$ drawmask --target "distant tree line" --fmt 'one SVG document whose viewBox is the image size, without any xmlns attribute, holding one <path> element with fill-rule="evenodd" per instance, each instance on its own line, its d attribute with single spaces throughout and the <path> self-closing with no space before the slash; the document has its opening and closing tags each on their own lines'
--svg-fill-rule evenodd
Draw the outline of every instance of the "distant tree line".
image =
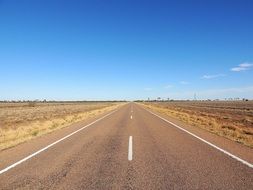
<svg viewBox="0 0 253 190">
<path fill-rule="evenodd" d="M 185 100 L 181 99 L 182 100 L 178 99 L 174 100 L 175 99 L 166 98 L 168 99 L 163 99 L 160 97 L 156 98 L 158 99 L 152 99 L 148 98 L 147 100 L 135 100 L 135 102 L 166 102 L 181 101 L 251 101 L 248 99 L 244 98 L 240 99 L 242 98 L 233 98 L 217 99 L 209 99 L 195 100 L 197 99 L 192 100 L 188 99 L 187 100 L 183 99 Z"/>
<path fill-rule="evenodd" d="M 88 102 L 97 103 L 101 103 L 108 102 L 112 103 L 121 102 L 128 102 L 125 100 L 107 100 L 101 101 L 103 100 L 96 101 L 92 101 L 88 100 L 90 101 L 85 100 L 81 101 L 65 101 L 49 100 L 45 100 L 47 99 L 41 100 L 37 100 L 37 99 L 35 100 L 0 100 L 0 103 L 90 103 Z"/>
</svg>

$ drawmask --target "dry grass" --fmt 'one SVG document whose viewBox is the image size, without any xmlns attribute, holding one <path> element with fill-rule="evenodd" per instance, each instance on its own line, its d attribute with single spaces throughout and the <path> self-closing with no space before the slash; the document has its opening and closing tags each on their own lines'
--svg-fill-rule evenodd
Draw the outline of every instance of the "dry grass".
<svg viewBox="0 0 253 190">
<path fill-rule="evenodd" d="M 178 101 L 174 102 L 158 102 L 154 103 L 148 102 L 143 104 L 148 108 L 178 119 L 184 122 L 193 126 L 200 127 L 218 135 L 223 136 L 227 138 L 241 143 L 250 147 L 253 147 L 253 101 L 243 102 L 244 101 L 226 102 L 215 102 L 183 101 Z"/>
<path fill-rule="evenodd" d="M 14 146 L 18 144 L 37 137 L 51 132 L 64 127 L 68 126 L 73 123 L 90 118 L 117 108 L 119 106 L 123 103 L 38 103 L 31 105 L 28 103 L 0 103 L 0 150 L 2 150 Z"/>
</svg>

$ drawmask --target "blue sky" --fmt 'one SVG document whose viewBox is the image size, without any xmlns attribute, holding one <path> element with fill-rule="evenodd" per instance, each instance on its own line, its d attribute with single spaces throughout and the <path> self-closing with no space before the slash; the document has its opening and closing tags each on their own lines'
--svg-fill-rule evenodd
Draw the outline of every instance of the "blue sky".
<svg viewBox="0 0 253 190">
<path fill-rule="evenodd" d="M 146 99 L 151 98 L 193 99 L 195 92 L 198 99 L 233 98 L 237 97 L 253 99 L 253 1 L 249 0 L 188 0 L 182 1 L 114 0 L 61 1 L 53 0 L 9 0 L 0 0 L 0 100 L 25 99 L 74 100 Z"/>
</svg>

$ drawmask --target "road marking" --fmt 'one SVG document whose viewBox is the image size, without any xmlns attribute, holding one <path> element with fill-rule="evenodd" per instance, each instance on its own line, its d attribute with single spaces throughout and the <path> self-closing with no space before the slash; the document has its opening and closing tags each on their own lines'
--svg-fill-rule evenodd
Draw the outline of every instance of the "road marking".
<svg viewBox="0 0 253 190">
<path fill-rule="evenodd" d="M 133 119 L 132 114 L 130 118 Z"/>
<path fill-rule="evenodd" d="M 132 136 L 129 137 L 129 142 L 128 155 L 128 160 L 131 161 L 132 161 L 133 154 L 132 149 Z"/>
<path fill-rule="evenodd" d="M 248 167 L 253 168 L 253 164 L 250 163 L 240 158 L 225 150 L 213 144 L 194 134 L 179 126 L 172 122 L 167 120 L 160 116 L 146 109 L 143 110 L 145 110 L 161 119 L 166 122 L 183 131 L 196 138 L 212 147 L 220 151 L 236 160 L 248 166 Z"/>
<path fill-rule="evenodd" d="M 92 125 L 109 116 L 117 111 L 117 110 L 114 111 L 102 117 L 87 125 L 79 129 L 64 137 L 56 141 L 45 147 L 30 155 L 9 166 L 4 169 L 0 170 L 0 175 L 15 167 L 24 162 L 39 154 L 53 146 L 66 139 L 79 132 Z"/>
</svg>

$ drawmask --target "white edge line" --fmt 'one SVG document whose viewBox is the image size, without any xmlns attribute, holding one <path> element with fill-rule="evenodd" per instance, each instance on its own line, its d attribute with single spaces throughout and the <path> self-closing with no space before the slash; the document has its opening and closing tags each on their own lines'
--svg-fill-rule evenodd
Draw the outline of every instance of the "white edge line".
<svg viewBox="0 0 253 190">
<path fill-rule="evenodd" d="M 43 148 L 28 156 L 9 166 L 4 169 L 0 170 L 0 175 L 15 167 L 20 164 L 24 162 L 37 155 L 53 146 L 62 141 L 68 138 L 77 133 L 90 126 L 107 117 L 117 111 L 119 110 L 114 110 L 114 111 L 100 118 L 85 126 L 79 129 L 64 137 L 58 140 Z"/>
<path fill-rule="evenodd" d="M 132 151 L 132 136 L 129 137 L 129 142 L 128 155 L 128 160 L 131 161 L 132 161 L 133 152 Z"/>
<path fill-rule="evenodd" d="M 212 147 L 220 151 L 236 160 L 246 165 L 251 168 L 253 168 L 253 164 L 250 163 L 240 158 L 225 150 L 213 144 L 194 134 L 179 126 L 170 121 L 169 121 L 158 115 L 148 110 L 143 108 L 145 110 L 161 119 L 166 122 L 169 123 L 175 127 L 183 131 L 196 138 Z"/>
</svg>

